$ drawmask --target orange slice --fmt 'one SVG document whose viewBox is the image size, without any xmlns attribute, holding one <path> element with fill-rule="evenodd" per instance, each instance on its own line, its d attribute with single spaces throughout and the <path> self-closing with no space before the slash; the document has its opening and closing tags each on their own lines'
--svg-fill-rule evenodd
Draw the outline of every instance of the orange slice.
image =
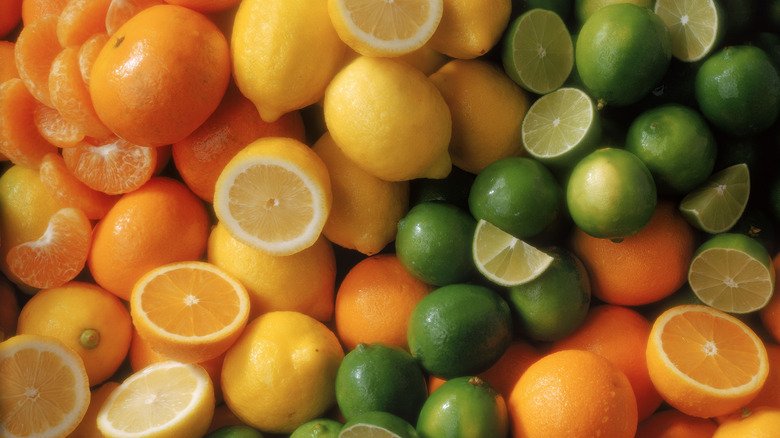
<svg viewBox="0 0 780 438">
<path fill-rule="evenodd" d="M 681 305 L 669 309 L 660 315 L 653 324 L 646 352 L 649 374 L 654 385 L 666 402 L 686 414 L 706 418 L 729 414 L 745 405 L 758 394 L 768 375 L 768 358 L 765 346 L 757 335 L 742 321 L 726 313 L 704 305 Z"/>
<path fill-rule="evenodd" d="M 36 127 L 34 120 L 34 112 L 38 103 L 23 84 L 21 79 L 11 79 L 0 85 L 0 132 L 0 152 L 14 163 L 37 169 L 45 153 L 58 152 L 56 147 L 44 139 Z"/>
<path fill-rule="evenodd" d="M 136 282 L 130 297 L 131 316 L 138 333 L 152 349 L 172 359 L 188 363 L 202 362 L 222 354 L 235 342 L 248 321 L 249 309 L 249 296 L 244 286 L 237 280 L 215 265 L 198 261 L 172 263 L 153 269 Z"/>
<path fill-rule="evenodd" d="M 33 121 L 38 131 L 44 139 L 53 145 L 62 148 L 72 147 L 78 144 L 84 139 L 85 135 L 84 130 L 75 125 L 64 118 L 57 109 L 45 105 L 37 101 L 33 114 Z"/>
<path fill-rule="evenodd" d="M 114 135 L 93 145 L 85 141 L 74 147 L 61 150 L 66 165 L 75 177 L 94 190 L 113 195 L 131 192 L 142 186 L 151 178 L 156 167 L 157 159 L 157 152 L 156 148 L 134 145 Z"/>
<path fill-rule="evenodd" d="M 89 219 L 96 220 L 101 219 L 116 202 L 120 195 L 111 195 L 92 189 L 75 177 L 66 166 L 63 158 L 59 154 L 53 153 L 45 156 L 39 169 L 41 180 L 48 193 L 61 205 L 65 207 L 73 207 L 82 210 Z"/>
<path fill-rule="evenodd" d="M 92 224 L 82 211 L 74 208 L 64 208 L 59 210 L 50 218 L 47 229 L 39 239 L 14 246 L 8 251 L 7 258 L 10 271 L 26 284 L 35 288 L 50 288 L 60 286 L 75 278 L 85 266 L 91 243 Z"/>
<path fill-rule="evenodd" d="M 48 106 L 52 106 L 49 94 L 48 79 L 52 63 L 62 49 L 57 36 L 58 15 L 47 15 L 30 23 L 25 23 L 17 39 L 15 46 L 15 58 L 19 76 L 32 95 L 38 100 Z"/>
<path fill-rule="evenodd" d="M 105 32 L 106 28 L 106 24 L 105 19 L 111 0 L 69 0 L 63 9 L 58 22 L 57 29 L 57 36 L 62 47 L 78 46 L 84 43 L 88 38 L 97 33 Z"/>
<path fill-rule="evenodd" d="M 77 427 L 87 411 L 90 399 L 90 389 L 84 365 L 77 353 L 55 338 L 37 335 L 18 335 L 8 339 L 0 344 L 0 428 L 0 436 L 11 438 L 29 437 L 42 438 L 66 436 Z"/>
</svg>

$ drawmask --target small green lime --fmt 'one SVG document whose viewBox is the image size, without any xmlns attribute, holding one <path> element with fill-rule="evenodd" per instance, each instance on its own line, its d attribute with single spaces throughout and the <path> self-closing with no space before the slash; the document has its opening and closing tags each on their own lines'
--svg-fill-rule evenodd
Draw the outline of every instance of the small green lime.
<svg viewBox="0 0 780 438">
<path fill-rule="evenodd" d="M 393 414 L 381 411 L 371 411 L 360 414 L 348 421 L 342 428 L 339 434 L 339 438 L 418 438 L 419 436 L 413 426 L 408 422 Z"/>
<path fill-rule="evenodd" d="M 477 272 L 472 260 L 471 249 L 474 232 L 476 228 L 476 220 L 467 212 L 451 204 L 439 202 L 425 202 L 412 207 L 409 211 L 398 223 L 395 244 L 396 255 L 404 268 L 421 281 L 433 285 L 444 285 L 466 281 L 475 276 Z"/>
<path fill-rule="evenodd" d="M 664 76 L 671 61 L 671 39 L 669 30 L 661 19 L 650 9 L 629 3 L 619 3 L 602 7 L 590 16 L 580 30 L 575 49 L 575 62 L 580 79 L 593 96 L 606 104 L 624 106 L 637 102 L 653 89 Z"/>
<path fill-rule="evenodd" d="M 318 419 L 311 420 L 301 425 L 293 431 L 289 438 L 337 438 L 339 433 L 343 426 L 343 423 L 332 419 L 324 418 L 320 418 Z"/>
<path fill-rule="evenodd" d="M 496 292 L 486 287 L 472 284 L 453 284 L 436 289 L 417 303 L 410 317 L 407 334 L 411 353 L 428 373 L 446 379 L 467 375 L 477 374 L 487 369 L 499 359 L 509 345 L 512 337 L 512 322 L 510 309 L 506 301 Z"/>
<path fill-rule="evenodd" d="M 566 199 L 568 208 L 574 223 L 586 233 L 599 238 L 620 239 L 636 233 L 649 223 L 657 203 L 657 190 L 652 175 L 646 165 L 634 154 L 624 149 L 612 148 L 601 148 L 584 157 L 573 169 L 567 185 Z"/>
<path fill-rule="evenodd" d="M 205 438 L 263 438 L 263 434 L 258 430 L 246 425 L 228 425 L 217 429 L 205 436 Z"/>
<path fill-rule="evenodd" d="M 445 382 L 430 395 L 423 406 L 417 424 L 417 431 L 421 438 L 506 438 L 508 431 L 508 414 L 505 400 L 499 392 L 479 377 L 464 376 L 451 379 Z"/>
<path fill-rule="evenodd" d="M 695 82 L 695 95 L 701 111 L 708 121 L 720 129 L 730 134 L 740 136 L 756 134 L 764 131 L 772 125 L 780 113 L 780 76 L 766 53 L 756 46 L 728 46 L 707 58 L 698 71 Z"/>
<path fill-rule="evenodd" d="M 507 300 L 512 311 L 515 330 L 517 334 L 541 341 L 553 341 L 558 340 L 574 332 L 586 318 L 591 300 L 591 287 L 588 273 L 579 258 L 564 248 L 551 248 L 547 252 L 555 258 L 551 266 L 533 281 L 509 288 Z"/>
<path fill-rule="evenodd" d="M 654 0 L 574 0 L 574 9 L 578 25 L 581 27 L 593 13 L 605 6 L 618 3 L 631 3 L 645 8 L 652 9 Z"/>
<path fill-rule="evenodd" d="M 411 423 L 416 422 L 419 411 L 427 396 L 426 380 L 420 367 L 411 354 L 402 349 L 378 343 L 368 344 L 360 343 L 344 357 L 339 367 L 335 381 L 336 400 L 342 415 L 349 420 L 365 412 L 374 411 L 382 411 L 391 413 L 400 417 Z"/>
<path fill-rule="evenodd" d="M 675 195 L 686 194 L 705 181 L 713 171 L 717 153 L 717 146 L 715 138 L 703 117 L 696 111 L 680 104 L 670 104 L 648 110 L 640 114 L 631 124 L 628 131 L 625 149 L 639 157 L 650 171 L 660 193 Z"/>
<path fill-rule="evenodd" d="M 469 195 L 469 208 L 475 219 L 483 219 L 520 239 L 531 237 L 539 233 L 553 223 L 561 211 L 562 189 L 550 170 L 537 160 L 524 157 L 509 157 L 494 162 L 481 171 L 476 177 Z"/>
</svg>

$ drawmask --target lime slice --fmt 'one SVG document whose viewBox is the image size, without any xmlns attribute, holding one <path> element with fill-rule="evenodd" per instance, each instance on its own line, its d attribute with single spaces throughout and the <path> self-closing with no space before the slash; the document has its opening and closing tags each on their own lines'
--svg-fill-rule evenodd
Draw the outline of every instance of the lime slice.
<svg viewBox="0 0 780 438">
<path fill-rule="evenodd" d="M 341 430 L 338 436 L 340 438 L 417 438 L 418 436 L 415 430 L 409 423 L 397 416 L 387 412 L 377 411 L 370 411 L 358 415 L 349 420 Z"/>
<path fill-rule="evenodd" d="M 488 279 L 498 285 L 509 287 L 519 285 L 530 281 L 541 275 L 553 262 L 554 258 L 550 255 L 509 234 L 483 219 L 478 222 L 474 237 L 472 249 L 474 262 L 480 272 Z"/>
<path fill-rule="evenodd" d="M 711 238 L 701 245 L 695 253 L 690 266 L 688 276 L 689 285 L 698 298 L 711 307 L 730 313 L 746 313 L 758 310 L 765 306 L 772 296 L 776 274 L 772 264 L 772 259 L 766 248 L 754 239 L 744 234 L 734 233 L 721 233 Z"/>
<path fill-rule="evenodd" d="M 525 149 L 532 156 L 550 167 L 571 167 L 583 157 L 595 149 L 601 134 L 601 124 L 595 103 L 588 94 L 578 88 L 561 88 L 537 99 L 529 109 L 522 123 L 522 138 Z"/>
<path fill-rule="evenodd" d="M 728 230 L 737 223 L 745 209 L 749 198 L 750 190 L 750 176 L 748 167 L 745 163 L 740 163 L 721 170 L 711 175 L 705 183 L 686 195 L 681 201 L 679 208 L 683 215 L 692 225 L 701 230 L 713 234 L 721 233 Z"/>
<path fill-rule="evenodd" d="M 502 55 L 502 63 L 507 74 L 524 89 L 539 94 L 546 94 L 560 87 L 566 81 L 574 65 L 574 51 L 571 36 L 565 24 L 558 14 L 549 10 L 537 8 L 528 11 L 516 18 L 511 24 L 504 37 L 504 47 Z"/>
<path fill-rule="evenodd" d="M 715 0 L 657 0 L 655 6 L 655 12 L 664 22 L 670 30 L 672 42 L 672 55 L 681 61 L 690 62 L 701 60 L 717 46 L 723 34 L 723 13 Z"/>
</svg>

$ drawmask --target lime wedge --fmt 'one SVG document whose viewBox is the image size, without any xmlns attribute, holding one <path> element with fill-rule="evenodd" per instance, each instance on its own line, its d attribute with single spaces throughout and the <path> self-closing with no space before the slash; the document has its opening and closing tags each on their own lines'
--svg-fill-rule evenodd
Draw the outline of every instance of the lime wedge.
<svg viewBox="0 0 780 438">
<path fill-rule="evenodd" d="M 595 150 L 601 135 L 601 124 L 595 103 L 588 94 L 578 88 L 560 88 L 555 91 L 540 97 L 530 107 L 523 121 L 521 130 L 524 147 L 530 155 L 547 165 L 554 168 L 571 167 L 591 151 Z"/>
<path fill-rule="evenodd" d="M 516 18 L 510 25 L 503 42 L 502 63 L 507 74 L 524 89 L 539 94 L 546 94 L 560 87 L 566 81 L 574 65 L 574 51 L 571 36 L 563 20 L 553 11 L 537 8 L 528 11 Z"/>
<path fill-rule="evenodd" d="M 418 436 L 414 428 L 407 422 L 401 418 L 391 413 L 379 411 L 368 411 L 360 414 L 350 419 L 343 427 L 339 433 L 338 438 L 417 438 Z"/>
<path fill-rule="evenodd" d="M 681 61 L 690 62 L 701 60 L 717 46 L 723 34 L 723 13 L 715 0 L 657 0 L 655 6 L 655 12 L 664 22 L 670 30 L 672 42 L 672 55 Z"/>
<path fill-rule="evenodd" d="M 477 225 L 474 237 L 472 249 L 474 262 L 480 272 L 489 280 L 498 285 L 507 287 L 516 286 L 530 281 L 538 277 L 550 266 L 554 259 L 552 256 L 505 232 L 489 222 L 481 219 Z"/>
<path fill-rule="evenodd" d="M 705 183 L 686 195 L 681 201 L 679 208 L 685 218 L 695 227 L 708 233 L 715 234 L 727 231 L 737 223 L 745 209 L 748 202 L 750 191 L 750 176 L 748 166 L 744 163 L 740 163 L 721 170 L 710 176 Z"/>
<path fill-rule="evenodd" d="M 691 288 L 698 298 L 706 304 L 719 310 L 731 313 L 746 313 L 758 310 L 765 306 L 772 296 L 776 275 L 770 254 L 764 246 L 754 239 L 744 234 L 734 233 L 721 233 L 704 242 L 696 251 L 689 268 L 688 279 Z"/>
</svg>

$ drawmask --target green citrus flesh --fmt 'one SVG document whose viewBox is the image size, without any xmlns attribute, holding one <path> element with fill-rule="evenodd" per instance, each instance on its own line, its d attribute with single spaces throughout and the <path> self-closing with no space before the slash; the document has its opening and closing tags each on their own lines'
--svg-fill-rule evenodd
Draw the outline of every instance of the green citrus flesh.
<svg viewBox="0 0 780 438">
<path fill-rule="evenodd" d="M 489 280 L 498 285 L 507 287 L 522 284 L 536 278 L 544 272 L 553 261 L 553 257 L 544 252 L 504 231 L 484 220 L 480 220 L 477 225 L 472 248 L 474 263 L 479 271 Z"/>
<path fill-rule="evenodd" d="M 370 411 L 359 415 L 348 421 L 341 430 L 338 436 L 340 438 L 417 438 L 418 435 L 414 428 L 408 422 L 393 414 L 381 411 Z"/>
<path fill-rule="evenodd" d="M 558 14 L 546 9 L 537 8 L 529 10 L 514 20 L 505 34 L 502 57 L 503 68 L 513 80 L 526 90 L 539 94 L 548 93 L 562 86 L 571 72 L 574 62 L 574 51 L 571 36 L 564 22 Z"/>
<path fill-rule="evenodd" d="M 711 175 L 706 182 L 686 195 L 680 202 L 679 208 L 684 217 L 695 227 L 708 233 L 714 234 L 727 231 L 735 225 L 742 215 L 748 203 L 750 192 L 750 174 L 747 164 L 739 163 L 721 170 Z"/>
<path fill-rule="evenodd" d="M 701 60 L 711 52 L 719 43 L 724 33 L 723 18 L 723 13 L 715 0 L 690 0 L 686 1 L 672 0 L 656 0 L 655 12 L 664 22 L 670 30 L 672 45 L 672 55 L 681 61 L 690 62 Z"/>
<path fill-rule="evenodd" d="M 771 297 L 774 289 L 775 273 L 770 255 L 764 246 L 754 239 L 746 235 L 737 233 L 721 233 L 709 239 L 697 249 L 689 268 L 688 281 L 693 291 L 699 299 L 708 305 L 725 312 L 741 314 L 756 311 L 765 306 Z"/>
<path fill-rule="evenodd" d="M 552 168 L 570 168 L 583 157 L 594 150 L 601 136 L 601 127 L 599 114 L 591 97 L 580 89 L 567 87 L 556 90 L 537 99 L 529 109 L 522 123 L 522 137 L 524 147 L 530 155 Z"/>
</svg>

